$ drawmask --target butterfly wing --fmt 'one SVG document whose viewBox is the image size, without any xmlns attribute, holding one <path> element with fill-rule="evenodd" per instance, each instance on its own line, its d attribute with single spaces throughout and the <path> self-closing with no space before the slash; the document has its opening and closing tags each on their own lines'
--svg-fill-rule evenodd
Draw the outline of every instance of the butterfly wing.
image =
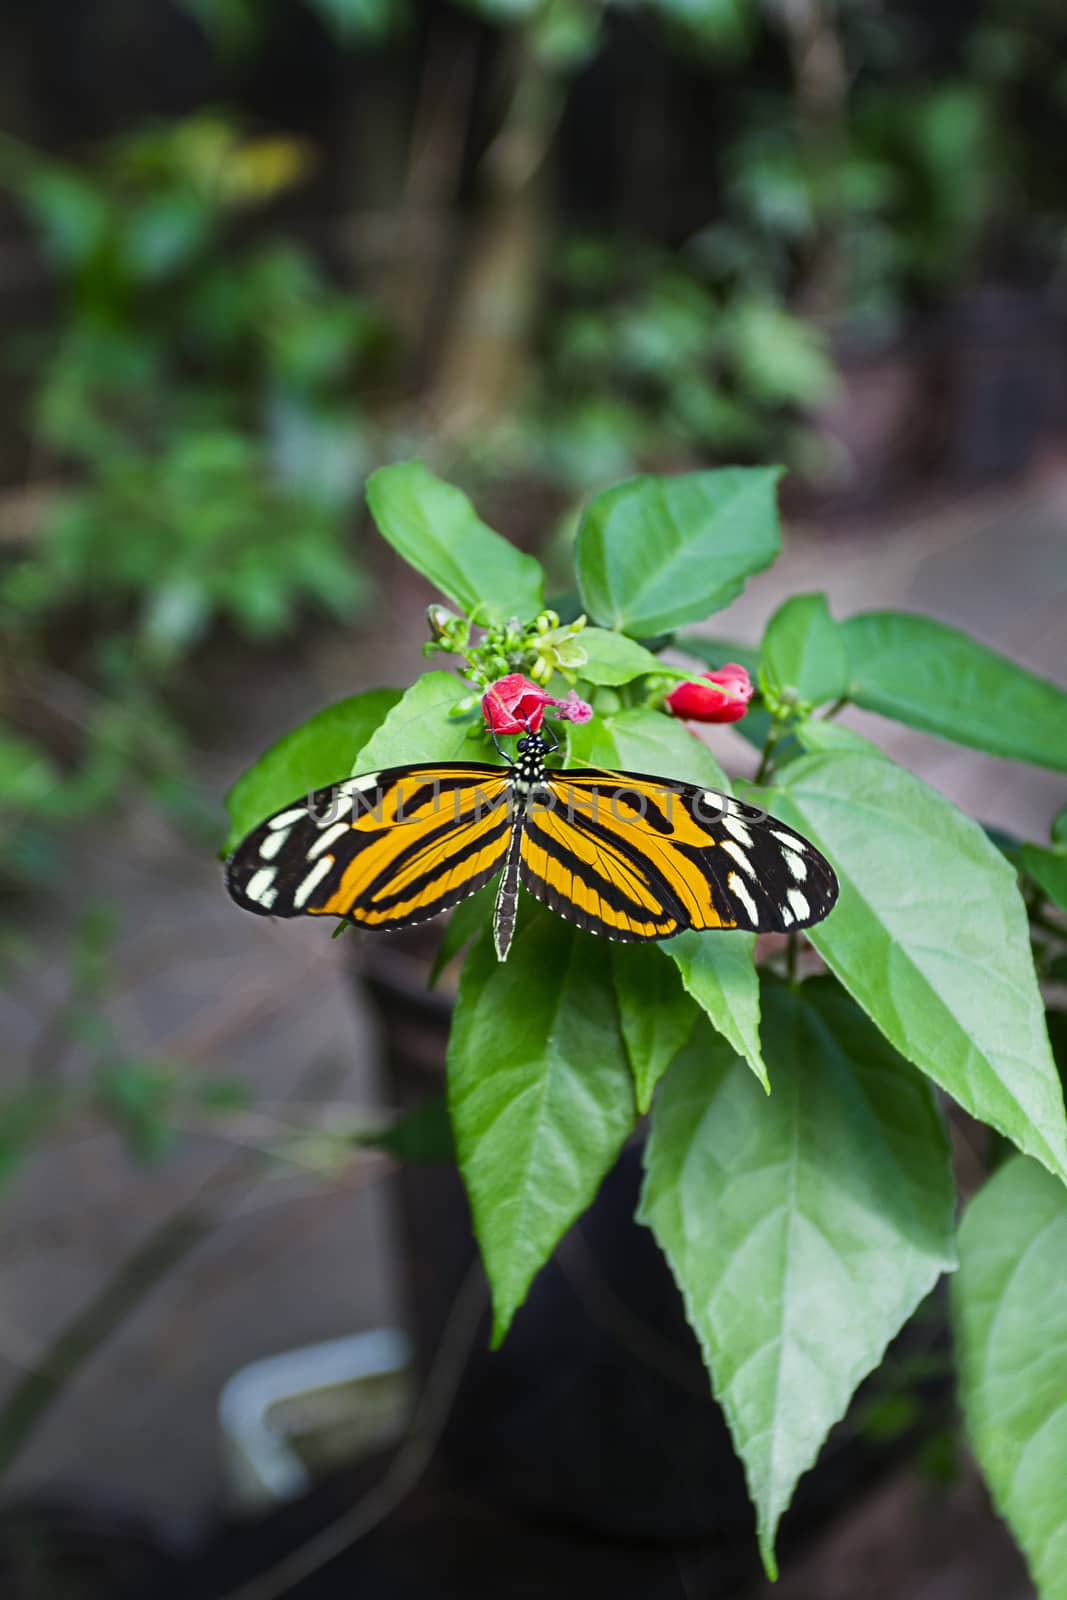
<svg viewBox="0 0 1067 1600">
<path fill-rule="evenodd" d="M 501 867 L 511 828 L 508 772 L 500 767 L 471 763 L 441 763 L 401 767 L 345 780 L 300 799 L 263 822 L 243 840 L 226 863 L 226 888 L 239 906 L 256 914 L 287 917 L 303 914 L 342 916 L 382 931 L 409 926 L 437 915 L 482 887 Z"/>
<path fill-rule="evenodd" d="M 664 939 L 685 928 L 787 931 L 809 926 L 826 916 L 837 900 L 838 884 L 831 865 L 810 842 L 784 823 L 737 799 L 651 775 L 579 769 L 551 774 L 545 789 L 528 810 L 522 843 L 523 886 L 562 915 L 593 932 L 619 940 Z"/>
</svg>

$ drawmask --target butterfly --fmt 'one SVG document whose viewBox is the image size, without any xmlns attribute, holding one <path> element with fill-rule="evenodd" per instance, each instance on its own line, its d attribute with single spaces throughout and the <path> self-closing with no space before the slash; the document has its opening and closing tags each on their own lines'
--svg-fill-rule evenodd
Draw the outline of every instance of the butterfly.
<svg viewBox="0 0 1067 1600">
<path fill-rule="evenodd" d="M 409 765 L 352 777 L 295 801 L 257 826 L 238 846 L 226 864 L 226 888 L 239 907 L 259 915 L 332 915 L 381 932 L 409 927 L 453 907 L 502 872 L 492 920 L 497 954 L 504 961 L 515 929 L 519 885 L 578 927 L 617 941 L 663 940 L 685 929 L 795 930 L 824 919 L 836 901 L 839 886 L 831 864 L 807 839 L 757 807 L 697 786 L 649 775 L 596 769 L 549 770 L 544 759 L 553 747 L 539 733 L 526 734 L 509 766 L 462 762 Z"/>
</svg>

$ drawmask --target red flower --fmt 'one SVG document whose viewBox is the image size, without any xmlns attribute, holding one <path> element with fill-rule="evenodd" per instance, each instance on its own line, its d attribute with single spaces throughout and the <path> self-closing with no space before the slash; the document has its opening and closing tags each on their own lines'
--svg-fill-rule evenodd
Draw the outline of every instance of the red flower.
<svg viewBox="0 0 1067 1600">
<path fill-rule="evenodd" d="M 735 663 L 728 663 L 716 671 L 704 674 L 699 680 L 680 684 L 667 698 L 667 705 L 672 714 L 683 719 L 712 723 L 732 723 L 745 717 L 753 691 L 753 685 L 745 668 Z"/>
<path fill-rule="evenodd" d="M 490 686 L 482 700 L 482 708 L 486 723 L 494 733 L 506 735 L 527 732 L 537 732 L 542 724 L 546 704 L 550 703 L 550 698 L 544 690 L 516 672 L 503 677 Z"/>
</svg>

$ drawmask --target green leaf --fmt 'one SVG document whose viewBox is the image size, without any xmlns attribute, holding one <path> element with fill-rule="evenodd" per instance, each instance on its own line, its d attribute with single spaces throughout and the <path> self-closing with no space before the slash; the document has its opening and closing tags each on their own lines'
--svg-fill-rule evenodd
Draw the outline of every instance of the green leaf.
<svg viewBox="0 0 1067 1600">
<path fill-rule="evenodd" d="M 814 840 L 835 866 L 841 885 L 840 901 L 828 918 L 806 932 L 829 966 L 897 1048 L 951 1094 L 970 1114 L 988 1123 L 1058 1175 L 1067 1177 L 1067 1138 L 1062 1095 L 1051 1057 L 1031 954 L 1026 914 L 1013 870 L 979 827 L 934 790 L 887 759 L 843 753 L 803 757 L 785 769 L 781 788 L 773 792 L 773 808 Z"/>
<path fill-rule="evenodd" d="M 456 1160 L 446 1096 L 442 1093 L 400 1116 L 388 1127 L 355 1135 L 352 1142 L 358 1146 L 382 1149 L 399 1160 L 422 1164 L 452 1164 Z"/>
<path fill-rule="evenodd" d="M 1050 835 L 1054 843 L 1067 846 L 1067 806 L 1055 816 L 1051 826 Z"/>
<path fill-rule="evenodd" d="M 273 744 L 263 756 L 236 781 L 224 800 L 231 821 L 223 853 L 228 855 L 257 824 L 295 799 L 349 775 L 354 754 L 364 746 L 401 697 L 401 690 L 383 689 L 358 694 L 331 705 Z"/>
<path fill-rule="evenodd" d="M 1067 1191 L 1035 1163 L 1016 1156 L 1002 1167 L 969 1205 L 959 1232 L 960 1266 L 952 1297 L 962 1405 L 969 1438 L 997 1506 L 1024 1551 L 1041 1600 L 1067 1600 L 1067 1355 Z"/>
<path fill-rule="evenodd" d="M 747 1063 L 767 1093 L 771 1088 L 760 1045 L 760 987 L 754 960 L 755 936 L 741 932 L 713 933 L 689 930 L 659 945 L 659 950 L 677 966 L 685 989 L 698 1004 L 716 1029 Z"/>
<path fill-rule="evenodd" d="M 762 661 L 769 680 L 780 695 L 791 692 L 796 702 L 815 707 L 846 695 L 849 679 L 849 657 L 844 640 L 829 611 L 825 594 L 797 595 L 788 600 L 775 612 L 767 626 L 762 647 Z"/>
<path fill-rule="evenodd" d="M 862 707 L 955 742 L 1010 758 L 1067 772 L 1067 692 L 957 630 L 923 616 L 889 611 L 858 615 L 841 624 L 851 662 L 849 697 Z"/>
<path fill-rule="evenodd" d="M 465 718 L 456 718 L 450 714 L 464 693 L 464 686 L 450 672 L 435 671 L 424 674 L 403 694 L 360 749 L 351 768 L 352 775 L 383 770 L 397 765 L 461 759 L 484 761 L 491 757 L 480 740 L 483 725 L 480 714 L 472 713 Z"/>
<path fill-rule="evenodd" d="M 494 879 L 455 907 L 448 918 L 428 977 L 428 988 L 434 988 L 444 969 L 476 934 L 491 924 L 498 882 Z"/>
<path fill-rule="evenodd" d="M 1021 858 L 1023 869 L 1037 884 L 1044 894 L 1063 910 L 1067 911 L 1067 848 L 1048 849 L 1029 843 L 1022 845 Z"/>
<path fill-rule="evenodd" d="M 584 725 L 572 725 L 568 735 L 568 767 L 595 766 L 617 771 L 643 773 L 729 792 L 728 780 L 706 746 L 681 723 L 662 713 L 638 706 L 612 716 L 596 717 Z"/>
<path fill-rule="evenodd" d="M 684 674 L 660 661 L 652 652 L 623 634 L 594 627 L 587 627 L 576 637 L 576 643 L 588 653 L 586 663 L 577 669 L 585 680 L 596 685 L 611 686 L 621 685 L 648 674 L 685 678 Z"/>
<path fill-rule="evenodd" d="M 568 1227 L 587 1208 L 633 1127 L 633 1089 L 615 1001 L 609 944 L 573 929 L 527 901 L 507 964 L 498 963 L 491 939 L 483 939 L 467 956 L 449 1044 L 449 1100 L 458 1156 L 492 1293 L 494 1312 L 493 1344 L 499 1346 L 534 1277 Z"/>
<path fill-rule="evenodd" d="M 885 1346 L 952 1261 L 953 1190 L 946 1142 L 931 1090 L 830 980 L 813 980 L 795 991 L 770 983 L 764 993 L 764 1039 L 776 1090 L 768 1101 L 728 1046 L 701 1024 L 655 1097 L 639 1217 L 652 1228 L 672 1267 L 739 1453 L 757 1511 L 764 1564 L 773 1577 L 776 1524 L 831 1426 L 842 1416 L 858 1383 L 880 1362 Z"/>
<path fill-rule="evenodd" d="M 666 477 L 639 476 L 597 495 L 584 510 L 576 539 L 576 570 L 585 608 L 596 621 L 638 637 L 649 637 L 702 618 L 739 596 L 748 577 L 768 566 L 780 551 L 780 536 L 775 496 L 778 468 L 731 468 Z"/>
<path fill-rule="evenodd" d="M 366 482 L 368 506 L 383 537 L 419 572 L 478 622 L 505 621 L 514 616 L 529 621 L 543 608 L 543 573 L 538 561 L 518 550 L 479 519 L 469 499 L 459 489 L 436 477 L 421 462 L 411 461 L 380 468 Z"/>
<path fill-rule="evenodd" d="M 638 1112 L 648 1112 L 655 1086 L 689 1038 L 700 1009 L 694 1000 L 687 994 L 672 967 L 661 960 L 656 952 L 635 945 L 613 944 L 611 954 L 622 1033 L 633 1074 Z"/>
<path fill-rule="evenodd" d="M 804 750 L 810 753 L 825 753 L 844 752 L 864 753 L 874 757 L 881 757 L 885 754 L 873 743 L 851 728 L 824 718 L 808 718 L 796 724 L 792 731 Z"/>
</svg>

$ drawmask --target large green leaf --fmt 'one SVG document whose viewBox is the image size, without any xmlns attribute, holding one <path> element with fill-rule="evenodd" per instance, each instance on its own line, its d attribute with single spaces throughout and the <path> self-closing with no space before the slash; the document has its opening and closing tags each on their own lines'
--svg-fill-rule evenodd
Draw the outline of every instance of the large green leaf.
<svg viewBox="0 0 1067 1600">
<path fill-rule="evenodd" d="M 762 661 L 768 682 L 779 695 L 791 694 L 796 703 L 813 706 L 841 698 L 847 692 L 849 680 L 849 659 L 843 635 L 830 614 L 825 595 L 817 593 L 791 597 L 777 610 L 768 623 L 762 646 Z"/>
<path fill-rule="evenodd" d="M 850 657 L 849 698 L 865 708 L 958 743 L 1007 757 L 1067 772 L 1067 692 L 957 630 L 924 616 L 888 611 L 858 615 L 841 624 Z"/>
<path fill-rule="evenodd" d="M 402 696 L 359 751 L 352 765 L 352 775 L 387 769 L 396 765 L 450 760 L 495 761 L 494 753 L 486 748 L 480 737 L 483 726 L 480 713 L 458 718 L 450 714 L 464 693 L 463 685 L 451 673 L 435 671 L 423 674 Z"/>
<path fill-rule="evenodd" d="M 959 1232 L 960 1270 L 954 1286 L 953 1305 L 962 1403 L 968 1434 L 997 1506 L 1025 1553 L 1042 1600 L 1067 1600 L 1067 1273 L 1067 1191 L 1034 1162 L 1015 1156 L 992 1179 L 969 1206 Z"/>
<path fill-rule="evenodd" d="M 615 771 L 644 773 L 729 792 L 728 780 L 707 747 L 681 723 L 660 712 L 638 706 L 613 715 L 598 717 L 583 725 L 571 726 L 568 739 L 568 765 L 572 767 L 595 766 Z"/>
<path fill-rule="evenodd" d="M 475 1229 L 492 1290 L 495 1346 L 502 1340 L 533 1279 L 571 1223 L 587 1208 L 635 1122 L 633 1088 L 615 1000 L 609 944 L 568 926 L 552 914 L 525 902 L 507 964 L 498 962 L 491 939 L 482 939 L 467 956 L 449 1043 L 449 1101 L 458 1156 L 471 1205 Z"/>
<path fill-rule="evenodd" d="M 760 987 L 754 960 L 755 936 L 739 931 L 722 932 L 689 930 L 659 945 L 659 950 L 677 966 L 685 988 L 736 1053 L 746 1060 L 766 1092 L 771 1088 L 760 1046 Z"/>
<path fill-rule="evenodd" d="M 1013 870 L 979 827 L 939 794 L 889 760 L 858 753 L 806 756 L 784 769 L 782 787 L 773 791 L 768 803 L 815 841 L 835 866 L 841 885 L 840 901 L 827 920 L 807 931 L 822 957 L 897 1048 L 950 1093 L 972 1115 L 987 1122 L 1058 1175 L 1067 1177 L 1067 1130 L 1060 1086 L 1050 1054 L 1041 1000 L 1033 968 L 1026 915 Z"/>
<path fill-rule="evenodd" d="M 764 1563 L 773 1576 L 775 1530 L 800 1475 L 812 1464 L 829 1429 L 843 1414 L 858 1383 L 878 1364 L 887 1343 L 945 1270 L 952 1267 L 953 1190 L 946 1142 L 930 1087 L 883 1039 L 831 979 L 806 983 L 796 991 L 769 984 L 764 992 L 764 1041 L 776 1091 L 768 1101 L 740 1060 L 703 1023 L 659 1088 L 654 1105 L 639 1218 L 651 1226 L 670 1263 L 745 1470 L 757 1512 Z"/>
<path fill-rule="evenodd" d="M 401 698 L 402 690 L 382 689 L 351 696 L 324 709 L 271 746 L 234 784 L 224 800 L 231 821 L 223 853 L 227 854 L 266 817 L 314 789 L 324 787 L 350 775 L 353 760 Z M 454 699 L 458 692 L 452 679 Z"/>
<path fill-rule="evenodd" d="M 654 951 L 635 944 L 613 944 L 612 961 L 622 1033 L 632 1069 L 638 1112 L 648 1112 L 655 1086 L 688 1039 L 700 1009 L 684 988 L 677 972 Z"/>
<path fill-rule="evenodd" d="M 748 577 L 770 565 L 781 548 L 775 496 L 778 468 L 730 468 L 668 477 L 638 476 L 598 495 L 585 508 L 576 539 L 576 570 L 585 609 L 597 622 L 638 637 L 651 637 L 702 618 L 736 598 Z"/>
<path fill-rule="evenodd" d="M 419 461 L 410 461 L 379 468 L 366 482 L 367 503 L 382 535 L 412 566 L 478 622 L 501 621 L 515 616 L 527 622 L 540 611 L 543 601 L 543 573 L 538 561 L 518 550 L 480 520 L 468 498 L 459 489 L 436 477 Z"/>
</svg>

